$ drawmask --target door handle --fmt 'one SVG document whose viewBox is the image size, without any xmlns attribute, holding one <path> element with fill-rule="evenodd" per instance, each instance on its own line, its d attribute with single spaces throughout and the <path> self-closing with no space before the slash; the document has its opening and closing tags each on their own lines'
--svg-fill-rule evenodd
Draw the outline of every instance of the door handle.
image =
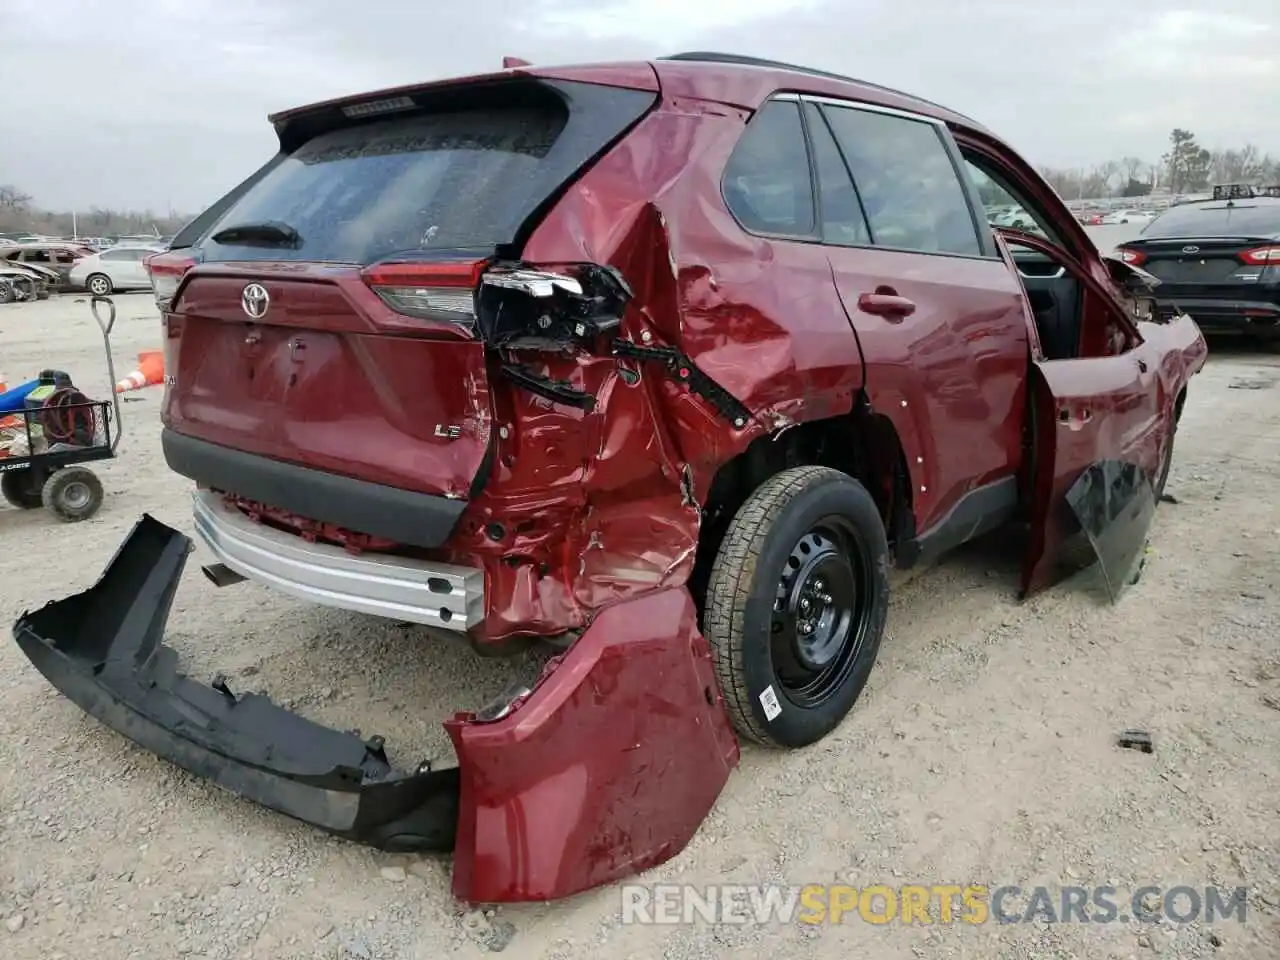
<svg viewBox="0 0 1280 960">
<path fill-rule="evenodd" d="M 915 312 L 916 306 L 914 302 L 895 293 L 878 290 L 873 293 L 862 293 L 858 299 L 858 307 L 860 311 L 877 316 L 900 318 L 908 316 Z"/>
</svg>

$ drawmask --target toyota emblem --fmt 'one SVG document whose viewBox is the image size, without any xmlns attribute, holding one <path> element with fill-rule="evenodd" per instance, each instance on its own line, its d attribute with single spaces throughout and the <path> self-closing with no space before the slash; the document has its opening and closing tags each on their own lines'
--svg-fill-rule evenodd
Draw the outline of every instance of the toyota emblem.
<svg viewBox="0 0 1280 960">
<path fill-rule="evenodd" d="M 242 308 L 249 317 L 255 320 L 261 319 L 266 313 L 270 302 L 270 297 L 264 286 L 258 283 L 253 283 L 246 286 L 242 293 Z"/>
<path fill-rule="evenodd" d="M 1194 254 L 1199 252 L 1200 248 L 1195 245 L 1189 245 L 1182 248 L 1182 252 L 1188 254 Z"/>
</svg>

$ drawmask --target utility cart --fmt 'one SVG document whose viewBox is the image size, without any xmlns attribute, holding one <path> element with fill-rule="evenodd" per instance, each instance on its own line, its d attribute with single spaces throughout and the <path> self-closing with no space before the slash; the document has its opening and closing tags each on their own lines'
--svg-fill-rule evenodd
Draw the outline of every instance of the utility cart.
<svg viewBox="0 0 1280 960">
<path fill-rule="evenodd" d="M 62 521 L 73 522 L 87 519 L 97 512 L 105 497 L 100 479 L 86 464 L 115 457 L 121 435 L 119 397 L 114 391 L 112 401 L 93 401 L 80 392 L 65 373 L 48 369 L 39 375 L 39 384 L 22 398 L 22 408 L 0 413 L 0 488 L 6 501 L 24 510 L 43 506 Z M 90 308 L 102 334 L 110 383 L 116 382 L 110 336 L 116 317 L 115 305 L 109 297 L 92 296 Z"/>
</svg>

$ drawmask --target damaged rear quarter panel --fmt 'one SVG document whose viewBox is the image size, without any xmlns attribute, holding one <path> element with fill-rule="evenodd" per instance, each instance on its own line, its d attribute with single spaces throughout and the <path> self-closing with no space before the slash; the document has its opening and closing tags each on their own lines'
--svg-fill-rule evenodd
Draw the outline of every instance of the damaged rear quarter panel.
<svg viewBox="0 0 1280 960">
<path fill-rule="evenodd" d="M 676 347 L 754 415 L 742 429 L 652 363 L 578 353 L 540 354 L 531 360 L 541 373 L 596 396 L 596 409 L 586 412 L 552 404 L 495 379 L 497 440 L 495 474 L 471 507 L 450 559 L 483 563 L 489 579 L 488 595 L 511 600 L 490 612 L 484 631 L 490 640 L 522 632 L 550 634 L 586 624 L 595 610 L 641 592 L 684 583 L 692 569 L 703 502 L 717 467 L 759 435 L 788 423 L 848 412 L 862 376 L 859 352 L 828 270 L 800 243 L 753 237 L 744 233 L 720 200 L 720 175 L 748 116 L 738 108 L 701 101 L 665 101 L 575 183 L 529 238 L 522 260 L 549 269 L 588 262 L 617 268 L 634 291 L 617 336 L 634 344 Z M 496 540 L 487 535 L 495 523 L 508 535 Z"/>
<path fill-rule="evenodd" d="M 585 625 L 595 610 L 640 592 L 684 583 L 692 566 L 698 524 L 696 508 L 682 494 L 680 468 L 670 440 L 652 409 L 654 381 L 649 377 L 631 385 L 619 372 L 619 362 L 608 358 L 548 356 L 531 361 L 553 378 L 566 381 L 598 398 L 595 411 L 586 412 L 554 403 L 501 382 L 495 390 L 498 443 L 493 475 L 483 494 L 471 506 L 456 539 L 455 557 L 481 561 L 487 572 L 487 595 L 504 598 L 506 605 L 491 607 L 485 626 L 489 640 L 525 633 L 556 634 Z"/>
<path fill-rule="evenodd" d="M 534 262 L 588 260 L 617 266 L 635 289 L 639 315 L 629 317 L 623 333 L 633 338 L 647 325 L 668 342 L 675 343 L 707 374 L 767 423 L 783 415 L 807 420 L 847 406 L 860 380 L 860 357 L 827 265 L 803 242 L 750 236 L 735 222 L 721 198 L 720 178 L 745 125 L 747 113 L 717 103 L 669 99 L 571 189 L 530 240 L 525 256 Z"/>
</svg>

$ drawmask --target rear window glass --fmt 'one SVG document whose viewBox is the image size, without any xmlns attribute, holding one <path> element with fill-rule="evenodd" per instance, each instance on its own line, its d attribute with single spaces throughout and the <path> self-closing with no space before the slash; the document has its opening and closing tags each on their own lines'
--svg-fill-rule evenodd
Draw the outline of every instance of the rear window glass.
<svg viewBox="0 0 1280 960">
<path fill-rule="evenodd" d="M 531 206 L 543 198 L 530 195 L 546 189 L 541 166 L 568 120 L 565 111 L 551 107 L 513 107 L 403 117 L 323 133 L 301 146 L 256 184 L 207 231 L 200 246 L 206 260 L 301 260 L 368 264 L 397 252 L 491 245 L 508 242 Z M 286 224 L 302 237 L 296 247 L 216 243 L 207 238 L 228 227 L 270 221 Z"/>
<path fill-rule="evenodd" d="M 1178 237 L 1246 236 L 1269 235 L 1280 231 L 1280 200 L 1254 200 L 1235 201 L 1229 206 L 1226 201 L 1198 204 L 1186 204 L 1171 208 L 1150 222 L 1140 234 L 1145 238 Z"/>
</svg>

